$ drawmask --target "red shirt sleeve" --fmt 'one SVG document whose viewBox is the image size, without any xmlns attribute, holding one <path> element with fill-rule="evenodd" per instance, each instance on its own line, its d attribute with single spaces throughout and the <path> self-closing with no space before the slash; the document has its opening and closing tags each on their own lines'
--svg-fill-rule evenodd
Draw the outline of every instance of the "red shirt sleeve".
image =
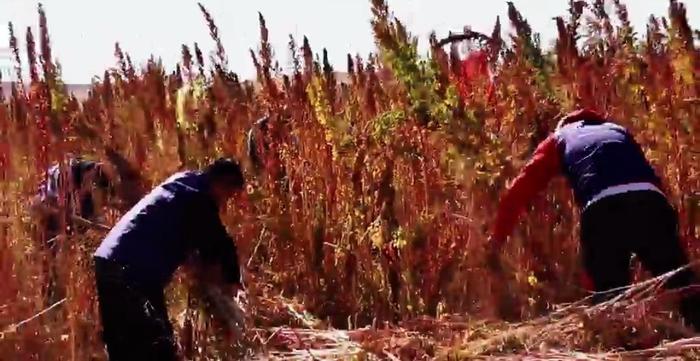
<svg viewBox="0 0 700 361">
<path fill-rule="evenodd" d="M 557 140 L 552 134 L 545 140 L 539 144 L 532 158 L 513 182 L 501 199 L 493 232 L 493 238 L 499 245 L 503 243 L 515 226 L 519 215 L 533 198 L 542 190 L 546 187 L 550 180 L 560 172 L 561 166 L 559 153 L 557 147 Z"/>
</svg>

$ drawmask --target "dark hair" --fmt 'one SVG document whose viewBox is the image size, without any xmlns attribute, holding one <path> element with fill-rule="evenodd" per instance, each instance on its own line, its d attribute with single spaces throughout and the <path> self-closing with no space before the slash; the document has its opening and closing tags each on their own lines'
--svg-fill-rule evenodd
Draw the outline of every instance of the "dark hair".
<svg viewBox="0 0 700 361">
<path fill-rule="evenodd" d="M 101 165 L 93 161 L 84 160 L 77 158 L 71 165 L 71 173 L 74 185 L 77 187 L 79 187 L 83 180 L 85 174 L 93 170 L 96 170 L 95 181 L 97 187 L 106 190 L 111 186 L 111 181 L 102 169 Z"/>
<path fill-rule="evenodd" d="M 208 166 L 205 170 L 205 172 L 213 182 L 224 182 L 228 185 L 234 188 L 242 188 L 245 183 L 244 177 L 240 166 L 238 162 L 232 159 L 226 158 L 219 158 Z"/>
<path fill-rule="evenodd" d="M 109 192 L 112 196 L 114 191 L 109 178 L 102 168 L 102 164 L 92 161 L 85 160 L 81 158 L 77 158 L 71 161 L 70 168 L 71 176 L 73 181 L 73 185 L 76 190 L 80 188 L 86 173 L 95 170 L 96 172 L 94 180 L 96 187 Z M 85 218 L 90 219 L 95 215 L 95 206 L 92 194 L 89 193 L 84 195 L 79 199 L 80 205 L 80 215 Z"/>
<path fill-rule="evenodd" d="M 80 185 L 82 182 L 84 174 L 95 168 L 95 162 L 82 160 L 77 158 L 74 162 L 71 162 L 71 172 L 73 182 L 76 187 Z"/>
<path fill-rule="evenodd" d="M 579 110 L 569 113 L 561 118 L 558 122 L 555 129 L 558 130 L 569 124 L 576 122 L 583 121 L 584 124 L 601 124 L 610 121 L 605 116 L 598 112 L 594 110 L 588 109 L 579 109 Z"/>
</svg>

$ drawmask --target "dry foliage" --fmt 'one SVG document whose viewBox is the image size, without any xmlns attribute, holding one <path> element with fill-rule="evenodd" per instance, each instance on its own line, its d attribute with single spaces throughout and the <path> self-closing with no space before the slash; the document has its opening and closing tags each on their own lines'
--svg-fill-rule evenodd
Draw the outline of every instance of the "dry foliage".
<svg viewBox="0 0 700 361">
<path fill-rule="evenodd" d="M 28 203 L 50 162 L 64 161 L 68 153 L 109 160 L 120 178 L 120 204 L 104 208 L 106 224 L 112 224 L 144 191 L 178 169 L 196 167 L 223 153 L 244 160 L 245 132 L 260 115 L 271 114 L 263 172 L 248 171 L 251 184 L 245 203 L 231 205 L 224 219 L 237 240 L 249 284 L 250 349 L 280 357 L 413 359 L 437 357 L 451 349 L 462 358 L 512 353 L 555 359 L 645 358 L 663 348 L 685 350 L 696 346 L 696 338 L 655 346 L 664 339 L 687 336 L 642 306 L 644 318 L 623 316 L 640 308 L 629 299 L 587 310 L 580 302 L 560 310 L 551 305 L 570 303 L 586 295 L 580 287 L 575 206 L 564 181 L 554 182 L 547 194 L 534 204 L 508 245 L 505 273 L 496 275 L 484 267 L 483 248 L 501 190 L 554 125 L 556 116 L 580 106 L 602 109 L 631 129 L 666 182 L 673 202 L 680 212 L 682 233 L 695 259 L 700 228 L 700 154 L 699 143 L 700 52 L 697 48 L 698 32 L 688 24 L 683 3 L 671 0 L 667 17 L 652 17 L 642 37 L 631 27 L 625 6 L 616 0 L 608 8 L 602 0 L 572 1 L 569 14 L 555 20 L 559 36 L 553 49 L 543 49 L 524 17 L 509 3 L 510 39 L 502 39 L 499 19 L 491 36 L 453 36 L 442 42 L 433 35 L 429 55 L 419 55 L 414 37 L 381 0 L 371 0 L 377 54 L 347 56 L 347 81 L 331 66 L 325 50 L 318 57 L 305 37 L 300 45 L 290 36 L 289 50 L 293 71 L 283 74 L 270 45 L 264 18 L 260 16 L 260 46 L 249 52 L 257 70 L 257 82 L 242 82 L 229 66 L 213 15 L 201 7 L 217 51 L 206 60 L 198 44 L 182 45 L 182 63 L 170 74 L 155 57 L 138 67 L 116 43 L 116 65 L 94 80 L 88 99 L 80 101 L 65 91 L 58 62 L 53 58 L 45 12 L 39 7 L 40 27 L 38 46 L 29 31 L 23 43 L 10 24 L 10 43 L 19 73 L 25 68 L 31 76 L 16 83 L 0 100 L 0 243 L 0 358 L 68 360 L 102 359 L 90 258 L 103 233 L 96 229 L 79 236 L 61 238 L 57 261 L 67 298 L 48 310 L 41 293 L 49 260 L 37 243 L 36 229 L 28 212 Z M 193 359 L 213 359 L 242 350 L 217 331 L 222 325 L 199 311 L 203 292 L 189 287 L 183 274 L 169 291 L 183 353 Z M 495 81 L 491 88 L 486 77 L 474 75 L 460 60 L 459 46 L 486 54 Z"/>
</svg>

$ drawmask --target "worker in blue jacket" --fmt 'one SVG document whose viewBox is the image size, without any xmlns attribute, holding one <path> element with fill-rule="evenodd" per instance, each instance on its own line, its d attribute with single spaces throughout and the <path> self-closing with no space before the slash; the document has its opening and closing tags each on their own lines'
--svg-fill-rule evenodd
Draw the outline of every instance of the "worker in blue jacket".
<svg viewBox="0 0 700 361">
<path fill-rule="evenodd" d="M 203 263 L 220 267 L 222 284 L 230 285 L 230 292 L 242 289 L 236 245 L 220 220 L 219 211 L 229 200 L 244 189 L 244 178 L 239 164 L 233 160 L 219 159 L 202 171 L 191 171 L 174 174 L 150 192 L 122 217 L 112 229 L 94 254 L 96 282 L 103 329 L 103 334 L 110 360 L 175 360 L 177 355 L 172 328 L 168 320 L 164 294 L 164 289 L 179 266 L 191 255 L 197 254 Z"/>
<path fill-rule="evenodd" d="M 77 157 L 68 159 L 65 165 L 55 164 L 47 170 L 45 178 L 40 185 L 37 195 L 32 200 L 31 209 L 37 232 L 38 249 L 43 252 L 45 285 L 43 291 L 47 307 L 64 297 L 65 289 L 59 281 L 56 257 L 59 249 L 63 243 L 59 238 L 62 233 L 69 236 L 82 234 L 89 228 L 100 228 L 95 226 L 101 215 L 101 208 L 104 203 L 113 193 L 113 180 L 107 173 L 104 164 Z M 61 196 L 66 198 L 61 203 Z"/>
</svg>

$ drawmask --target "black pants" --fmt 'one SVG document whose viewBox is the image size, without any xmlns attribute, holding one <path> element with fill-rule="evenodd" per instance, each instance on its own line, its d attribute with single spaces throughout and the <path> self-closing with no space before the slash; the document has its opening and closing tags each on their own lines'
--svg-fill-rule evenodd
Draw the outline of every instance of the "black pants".
<svg viewBox="0 0 700 361">
<path fill-rule="evenodd" d="M 664 196 L 651 190 L 626 193 L 605 198 L 593 204 L 583 212 L 581 229 L 582 247 L 585 268 L 592 280 L 597 291 L 601 292 L 630 285 L 630 262 L 632 254 L 636 254 L 644 268 L 656 276 L 681 268 L 689 263 L 679 239 L 677 215 Z M 685 319 L 700 332 L 700 290 L 688 286 L 698 287 L 698 280 L 692 270 L 686 269 L 676 274 L 665 284 L 669 289 L 688 288 L 683 294 L 681 302 L 681 312 Z M 602 301 L 611 295 L 597 295 L 596 301 Z"/>
<path fill-rule="evenodd" d="M 135 360 L 162 360 L 166 361 L 177 360 L 177 356 L 172 327 L 168 321 L 167 310 L 162 289 L 145 289 L 127 281 L 122 267 L 113 262 L 99 258 L 95 258 L 95 272 L 99 305 L 103 330 L 103 339 L 106 345 L 110 361 Z"/>
<path fill-rule="evenodd" d="M 61 242 L 57 237 L 61 234 L 60 229 L 60 222 L 57 216 L 48 216 L 40 222 L 38 239 L 40 243 L 39 248 L 42 253 L 42 259 L 44 278 L 45 283 L 42 292 L 46 308 L 63 298 L 65 294 L 65 286 L 59 282 L 59 274 L 57 262 L 58 251 Z"/>
<path fill-rule="evenodd" d="M 64 298 L 66 291 L 66 284 L 59 279 L 59 270 L 58 257 L 59 249 L 69 242 L 75 241 L 78 236 L 85 234 L 87 229 L 85 227 L 66 221 L 66 228 L 64 233 L 61 229 L 62 223 L 58 215 L 49 215 L 41 218 L 39 222 L 37 238 L 40 242 L 38 246 L 42 253 L 42 258 L 44 278 L 45 283 L 42 292 L 46 307 L 50 306 Z M 64 234 L 68 237 L 68 241 L 58 239 L 58 237 Z"/>
</svg>

